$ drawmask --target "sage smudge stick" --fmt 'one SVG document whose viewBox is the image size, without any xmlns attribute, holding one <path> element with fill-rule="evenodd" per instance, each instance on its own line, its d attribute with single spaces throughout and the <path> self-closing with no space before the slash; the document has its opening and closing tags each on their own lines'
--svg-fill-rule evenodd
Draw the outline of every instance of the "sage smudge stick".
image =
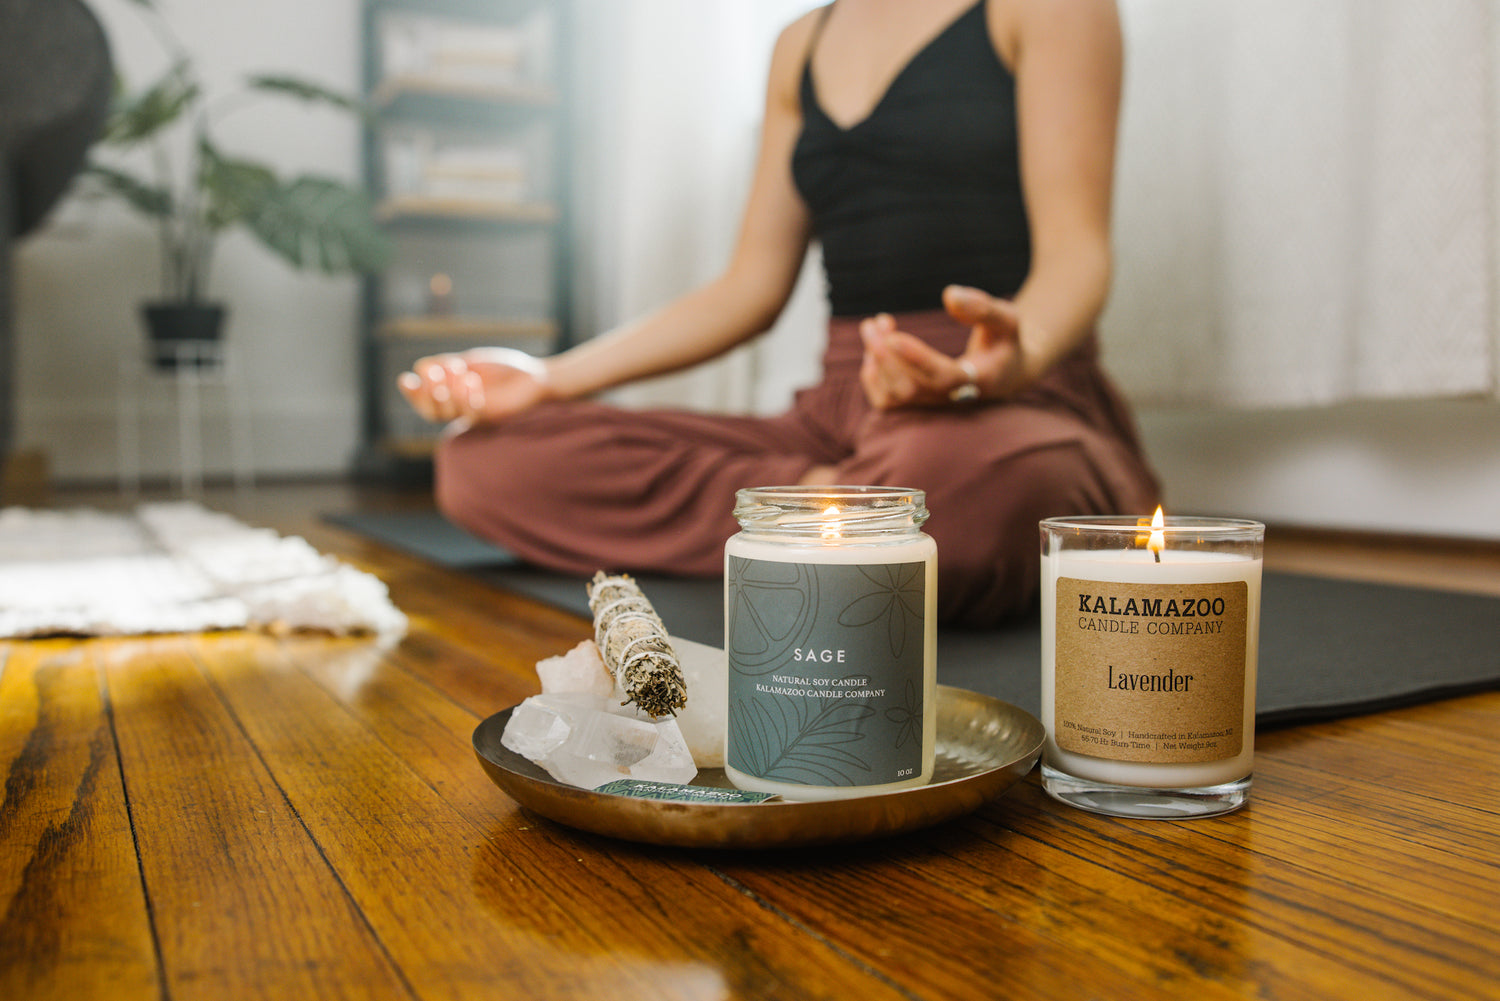
<svg viewBox="0 0 1500 1001">
<path fill-rule="evenodd" d="M 599 570 L 588 587 L 589 605 L 594 617 L 595 639 L 606 667 L 616 679 L 628 699 L 653 717 L 672 715 L 686 704 L 686 686 L 681 666 L 668 638 L 665 626 L 636 582 L 629 575 L 608 575 Z"/>
</svg>

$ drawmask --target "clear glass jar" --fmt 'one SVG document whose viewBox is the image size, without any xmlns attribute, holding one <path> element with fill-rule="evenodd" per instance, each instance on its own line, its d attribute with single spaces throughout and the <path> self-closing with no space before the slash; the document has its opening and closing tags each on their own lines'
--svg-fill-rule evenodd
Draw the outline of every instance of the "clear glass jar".
<svg viewBox="0 0 1500 1001">
<path fill-rule="evenodd" d="M 1252 777 L 1264 525 L 1247 520 L 1169 517 L 1149 526 L 1132 517 L 1097 516 L 1049 519 L 1041 522 L 1041 717 L 1047 733 L 1042 762 L 1043 788 L 1057 799 L 1097 813 L 1138 818 L 1182 818 L 1217 815 L 1239 808 L 1248 800 Z"/>
<path fill-rule="evenodd" d="M 875 794 L 927 783 L 932 776 L 936 741 L 936 544 L 921 529 L 928 516 L 922 490 L 860 486 L 780 486 L 739 490 L 734 513 L 742 529 L 725 544 L 725 637 L 728 665 L 727 777 L 739 787 L 799 799 L 834 799 Z"/>
</svg>

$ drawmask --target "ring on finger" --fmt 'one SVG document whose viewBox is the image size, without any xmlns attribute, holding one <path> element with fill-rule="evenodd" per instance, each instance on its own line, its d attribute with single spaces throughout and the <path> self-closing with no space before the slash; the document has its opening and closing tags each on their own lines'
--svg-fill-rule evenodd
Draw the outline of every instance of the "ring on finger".
<svg viewBox="0 0 1500 1001">
<path fill-rule="evenodd" d="M 980 392 L 978 384 L 979 374 L 973 363 L 969 359 L 961 358 L 956 361 L 958 366 L 964 374 L 966 381 L 950 391 L 947 398 L 956 403 L 963 403 L 975 401 L 979 398 Z"/>
</svg>

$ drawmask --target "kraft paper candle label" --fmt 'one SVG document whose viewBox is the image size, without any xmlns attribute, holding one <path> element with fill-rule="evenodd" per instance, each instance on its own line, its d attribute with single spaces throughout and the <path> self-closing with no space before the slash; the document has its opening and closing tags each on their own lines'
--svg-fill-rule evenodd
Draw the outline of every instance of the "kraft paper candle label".
<svg viewBox="0 0 1500 1001">
<path fill-rule="evenodd" d="M 726 647 L 728 658 L 728 730 L 725 763 L 751 776 L 806 785 L 845 786 L 886 784 L 909 778 L 923 769 L 924 637 L 926 566 L 920 562 L 889 564 L 808 564 L 729 557 L 727 561 Z"/>
<path fill-rule="evenodd" d="M 1244 743 L 1243 727 L 1248 587 L 1244 581 L 1161 585 L 1108 582 L 1060 577 L 1056 588 L 1055 739 L 1061 749 L 1100 758 L 1136 762 L 1183 763 L 1212 761 L 1238 756 Z"/>
</svg>

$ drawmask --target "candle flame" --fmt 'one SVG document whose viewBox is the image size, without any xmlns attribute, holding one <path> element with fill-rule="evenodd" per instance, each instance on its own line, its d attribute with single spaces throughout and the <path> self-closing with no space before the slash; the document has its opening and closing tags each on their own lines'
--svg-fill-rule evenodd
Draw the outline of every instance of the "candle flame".
<svg viewBox="0 0 1500 1001">
<path fill-rule="evenodd" d="M 832 520 L 837 518 L 839 511 L 837 504 L 830 504 L 823 512 L 824 517 L 831 520 L 823 526 L 821 533 L 822 537 L 827 540 L 836 540 L 841 538 L 841 530 L 837 522 Z"/>
<path fill-rule="evenodd" d="M 1151 530 L 1147 544 L 1147 548 L 1154 554 L 1156 563 L 1161 561 L 1162 552 L 1165 548 L 1164 521 L 1162 508 L 1159 504 L 1151 521 Z"/>
</svg>

